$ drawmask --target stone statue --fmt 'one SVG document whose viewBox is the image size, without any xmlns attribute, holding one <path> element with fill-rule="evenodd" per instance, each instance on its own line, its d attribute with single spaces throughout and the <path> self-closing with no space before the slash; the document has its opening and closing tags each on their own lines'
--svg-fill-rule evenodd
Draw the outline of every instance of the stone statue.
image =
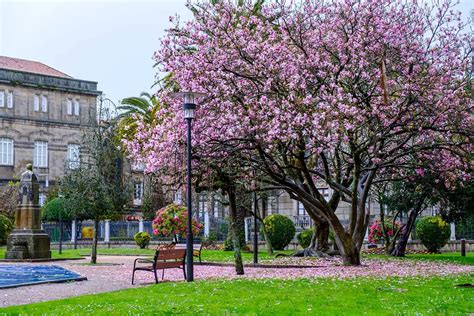
<svg viewBox="0 0 474 316">
<path fill-rule="evenodd" d="M 31 164 L 28 164 L 26 171 L 21 174 L 18 198 L 18 206 L 15 213 L 15 227 L 9 236 L 7 242 L 7 251 L 5 254 L 6 259 L 23 260 L 29 260 L 51 258 L 50 245 L 50 240 L 45 231 L 41 229 L 41 212 L 39 204 L 39 186 L 38 179 L 34 172 Z"/>
<path fill-rule="evenodd" d="M 31 164 L 27 164 L 27 170 L 21 174 L 20 180 L 20 184 L 18 204 L 23 205 L 39 205 L 39 186 L 37 176 L 32 172 L 33 168 Z"/>
</svg>

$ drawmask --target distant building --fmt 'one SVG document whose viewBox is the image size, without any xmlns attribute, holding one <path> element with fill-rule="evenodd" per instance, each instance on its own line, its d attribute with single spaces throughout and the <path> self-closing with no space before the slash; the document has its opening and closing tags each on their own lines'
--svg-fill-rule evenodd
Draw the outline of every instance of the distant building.
<svg viewBox="0 0 474 316">
<path fill-rule="evenodd" d="M 63 174 L 66 168 L 74 168 L 79 164 L 81 151 L 80 145 L 83 135 L 83 130 L 96 119 L 96 110 L 97 98 L 101 93 L 97 88 L 97 82 L 76 79 L 60 71 L 39 62 L 0 56 L 0 185 L 4 184 L 20 174 L 28 163 L 32 163 L 40 181 L 40 202 L 44 201 L 48 187 L 54 185 Z"/>
</svg>

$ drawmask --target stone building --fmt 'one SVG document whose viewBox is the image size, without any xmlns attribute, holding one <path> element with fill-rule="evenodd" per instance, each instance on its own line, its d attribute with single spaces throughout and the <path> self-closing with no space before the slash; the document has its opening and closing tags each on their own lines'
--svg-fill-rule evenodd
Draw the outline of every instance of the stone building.
<svg viewBox="0 0 474 316">
<path fill-rule="evenodd" d="M 101 93 L 97 88 L 97 82 L 76 79 L 64 73 L 39 62 L 0 56 L 0 185 L 4 184 L 18 176 L 28 163 L 32 163 L 40 183 L 40 203 L 45 200 L 47 188 L 55 184 L 67 168 L 74 168 L 79 163 L 81 142 L 84 128 L 90 125 L 96 118 L 96 110 L 97 98 Z"/>
</svg>

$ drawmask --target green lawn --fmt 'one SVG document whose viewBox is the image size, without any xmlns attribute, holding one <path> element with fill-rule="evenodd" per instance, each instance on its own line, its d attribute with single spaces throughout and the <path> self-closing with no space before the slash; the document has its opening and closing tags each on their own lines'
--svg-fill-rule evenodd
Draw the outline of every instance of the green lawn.
<svg viewBox="0 0 474 316">
<path fill-rule="evenodd" d="M 417 260 L 440 261 L 443 262 L 456 263 L 466 265 L 474 265 L 474 252 L 468 252 L 465 257 L 462 257 L 459 252 L 447 252 L 449 253 L 435 254 L 410 254 L 403 258 L 398 258 L 382 255 L 365 255 L 366 257 L 371 258 L 379 258 L 396 259 Z"/>
<path fill-rule="evenodd" d="M 31 304 L 0 309 L 0 314 L 56 314 L 71 315 L 79 314 L 86 315 L 161 314 L 216 314 L 229 315 L 233 314 L 268 315 L 320 314 L 343 315 L 392 315 L 396 314 L 411 315 L 455 314 L 464 315 L 474 312 L 474 288 L 459 288 L 454 285 L 474 282 L 474 275 L 453 277 L 411 278 L 388 278 L 384 279 L 358 278 L 347 280 L 323 279 L 269 280 L 202 281 L 191 283 L 167 283 L 101 294 L 83 296 L 49 302 Z"/>
<path fill-rule="evenodd" d="M 141 249 L 137 247 L 133 248 L 98 248 L 98 255 L 120 255 L 135 256 L 146 255 L 153 256 L 156 250 L 150 249 Z M 232 251 L 210 250 L 202 250 L 202 260 L 210 262 L 227 262 L 231 263 L 234 260 Z M 59 255 L 57 250 L 52 250 L 52 258 L 78 258 L 90 255 L 91 249 L 89 248 L 80 248 L 78 249 L 65 249 L 61 255 Z M 247 252 L 242 254 L 244 261 L 248 263 L 253 262 L 253 254 Z M 274 258 L 274 256 L 270 256 L 265 252 L 259 252 L 259 260 L 268 260 Z M 4 258 L 5 247 L 0 247 L 0 258 Z M 291 254 L 294 251 L 279 251 L 274 254 L 281 253 Z M 195 260 L 199 260 L 196 257 Z"/>
<path fill-rule="evenodd" d="M 474 265 L 474 252 L 468 252 L 465 257 L 461 257 L 459 252 L 450 252 L 452 253 L 432 254 L 412 254 L 405 257 L 408 260 L 422 260 L 439 261 L 469 265 Z M 129 255 L 133 256 L 146 255 L 152 256 L 154 253 L 154 249 L 140 249 L 136 247 L 134 248 L 99 248 L 97 252 L 101 255 Z M 230 263 L 234 260 L 232 251 L 211 250 L 203 250 L 202 255 L 202 260 L 209 262 L 226 262 Z M 61 258 L 65 259 L 72 258 L 78 258 L 90 255 L 90 248 L 80 248 L 78 249 L 69 249 L 63 250 L 63 254 L 59 255 L 57 250 L 53 250 L 52 253 L 53 258 Z M 244 262 L 249 263 L 253 262 L 253 254 L 244 252 L 243 257 Z M 274 258 L 274 256 L 270 256 L 265 252 L 259 252 L 259 260 L 268 260 Z M 382 255 L 364 255 L 369 258 L 381 258 L 394 259 L 393 257 L 389 257 Z M 0 247 L 0 258 L 4 258 L 5 247 Z M 293 250 L 277 251 L 275 254 L 279 253 L 292 254 Z"/>
<path fill-rule="evenodd" d="M 62 254 L 59 254 L 57 250 L 52 250 L 52 258 L 61 259 L 72 259 L 81 258 L 81 255 L 80 257 L 79 253 L 66 250 L 64 250 Z M 0 259 L 4 259 L 5 257 L 5 255 L 6 247 L 0 247 Z"/>
</svg>

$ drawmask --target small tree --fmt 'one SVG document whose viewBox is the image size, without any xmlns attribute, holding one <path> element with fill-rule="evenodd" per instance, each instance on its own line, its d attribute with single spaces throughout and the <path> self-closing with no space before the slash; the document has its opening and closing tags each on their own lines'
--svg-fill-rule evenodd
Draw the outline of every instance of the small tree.
<svg viewBox="0 0 474 316">
<path fill-rule="evenodd" d="M 101 120 L 99 124 L 95 124 L 86 131 L 81 152 L 84 152 L 80 166 L 76 169 L 68 170 L 61 180 L 61 190 L 67 203 L 72 209 L 72 216 L 76 218 L 90 219 L 94 221 L 94 230 L 91 259 L 91 263 L 95 264 L 97 259 L 98 228 L 100 220 L 110 219 L 120 215 L 124 212 L 124 207 L 130 200 L 130 190 L 124 183 L 122 166 L 123 156 L 117 143 L 116 126 L 110 117 L 109 111 L 105 110 L 101 104 L 99 108 L 99 116 Z"/>
<path fill-rule="evenodd" d="M 175 243 L 178 241 L 177 236 L 186 236 L 187 228 L 187 219 L 188 217 L 187 208 L 183 206 L 175 204 L 170 204 L 156 212 L 156 218 L 152 221 L 153 230 L 153 234 L 157 235 L 161 235 L 167 237 L 172 237 Z M 203 227 L 194 217 L 192 220 L 192 229 L 193 235 L 197 235 Z"/>
</svg>

